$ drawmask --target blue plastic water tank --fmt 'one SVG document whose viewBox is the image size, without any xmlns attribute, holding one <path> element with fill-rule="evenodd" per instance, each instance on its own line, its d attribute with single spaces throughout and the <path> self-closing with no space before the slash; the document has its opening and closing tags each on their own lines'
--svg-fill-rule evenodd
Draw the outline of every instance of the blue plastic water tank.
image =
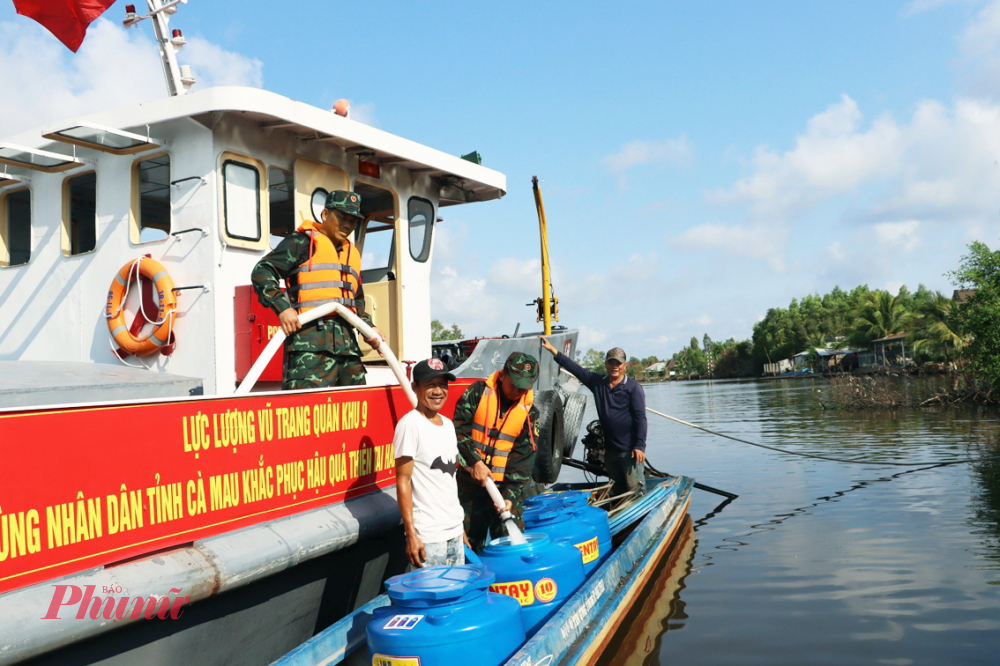
<svg viewBox="0 0 1000 666">
<path fill-rule="evenodd" d="M 526 640 L 520 604 L 509 596 L 489 592 L 488 588 L 495 580 L 495 575 L 483 565 L 422 568 L 390 579 L 385 583 L 392 605 L 376 609 L 366 629 L 369 653 L 373 664 L 389 666 L 451 666 L 464 663 L 498 666 L 508 660 Z"/>
<path fill-rule="evenodd" d="M 502 537 L 491 541 L 480 555 L 483 564 L 496 575 L 496 581 L 490 586 L 490 590 L 511 596 L 520 603 L 527 636 L 532 636 L 582 584 L 585 576 L 580 552 L 568 542 L 554 542 L 548 535 L 540 533 L 524 534 L 527 544 L 512 544 L 510 537 Z"/>
<path fill-rule="evenodd" d="M 580 551 L 586 577 L 599 566 L 601 553 L 597 528 L 585 519 L 580 508 L 569 506 L 564 503 L 550 503 L 524 510 L 523 518 L 527 533 L 546 533 L 553 541 L 570 543 Z"/>
<path fill-rule="evenodd" d="M 590 493 L 586 491 L 564 491 L 562 492 L 549 492 L 537 495 L 525 500 L 526 510 L 545 506 L 556 507 L 562 505 L 567 505 L 579 510 L 579 516 L 594 525 L 598 532 L 599 549 L 598 566 L 604 562 L 610 555 L 612 550 L 611 533 L 607 511 L 589 504 Z"/>
</svg>

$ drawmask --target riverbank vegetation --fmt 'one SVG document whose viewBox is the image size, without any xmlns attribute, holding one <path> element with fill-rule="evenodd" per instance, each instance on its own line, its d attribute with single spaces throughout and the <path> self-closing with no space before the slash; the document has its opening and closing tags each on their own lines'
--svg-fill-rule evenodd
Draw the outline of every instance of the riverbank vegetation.
<svg viewBox="0 0 1000 666">
<path fill-rule="evenodd" d="M 771 308 L 754 326 L 751 337 L 745 340 L 713 341 L 707 333 L 699 341 L 696 337 L 672 356 L 671 363 L 650 375 L 647 369 L 659 359 L 631 357 L 628 370 L 630 376 L 649 379 L 669 377 L 672 370 L 676 378 L 723 378 L 761 376 L 765 363 L 773 363 L 812 348 L 870 350 L 872 341 L 904 333 L 908 371 L 926 367 L 950 369 L 955 374 L 950 389 L 928 400 L 926 404 L 957 402 L 1000 403 L 1000 253 L 979 242 L 973 242 L 957 269 L 947 274 L 958 289 L 951 296 L 919 285 L 912 291 L 903 285 L 896 294 L 862 285 L 846 291 L 837 286 L 827 294 L 815 294 L 792 300 L 788 307 Z M 844 402 L 862 406 L 880 403 L 888 407 L 897 400 L 873 380 L 846 380 L 837 390 Z M 584 364 L 598 371 L 603 365 L 603 355 L 591 349 L 580 356 Z"/>
</svg>

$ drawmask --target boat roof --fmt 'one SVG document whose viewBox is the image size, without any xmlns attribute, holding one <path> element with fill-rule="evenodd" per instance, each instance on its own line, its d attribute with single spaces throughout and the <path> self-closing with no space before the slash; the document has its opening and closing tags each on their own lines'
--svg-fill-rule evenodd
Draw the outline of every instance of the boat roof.
<svg viewBox="0 0 1000 666">
<path fill-rule="evenodd" d="M 441 205 L 498 199 L 506 193 L 506 176 L 499 172 L 336 114 L 262 89 L 243 87 L 217 87 L 49 124 L 0 140 L 0 146 L 14 144 L 69 154 L 73 147 L 44 137 L 82 121 L 120 129 L 131 129 L 146 135 L 146 126 L 189 117 L 212 128 L 223 114 L 239 112 L 243 120 L 258 123 L 262 130 L 283 130 L 300 140 L 332 142 L 348 152 L 365 151 L 367 160 L 382 164 L 400 164 L 416 175 L 426 174 L 440 179 L 464 192 L 464 200 L 442 200 Z"/>
</svg>

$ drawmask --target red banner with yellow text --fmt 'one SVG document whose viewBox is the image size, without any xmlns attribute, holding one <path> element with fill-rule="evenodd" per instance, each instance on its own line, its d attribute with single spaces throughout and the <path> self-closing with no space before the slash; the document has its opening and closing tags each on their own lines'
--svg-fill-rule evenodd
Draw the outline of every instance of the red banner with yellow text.
<svg viewBox="0 0 1000 666">
<path fill-rule="evenodd" d="M 63 575 L 92 568 L 359 496 L 394 484 L 393 434 L 396 423 L 411 408 L 401 388 L 382 386 L 303 393 L 184 400 L 164 402 L 0 413 L 0 593 Z M 452 415 L 455 401 L 470 381 L 453 384 L 444 414 Z"/>
</svg>

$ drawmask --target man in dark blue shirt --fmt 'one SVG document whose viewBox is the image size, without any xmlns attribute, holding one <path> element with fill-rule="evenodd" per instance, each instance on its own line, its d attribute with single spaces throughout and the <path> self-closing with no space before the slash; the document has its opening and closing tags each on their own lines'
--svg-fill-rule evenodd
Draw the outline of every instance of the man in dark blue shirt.
<svg viewBox="0 0 1000 666">
<path fill-rule="evenodd" d="M 606 354 L 605 365 L 607 375 L 598 374 L 585 369 L 557 350 L 544 337 L 539 336 L 545 349 L 552 353 L 557 363 L 575 376 L 592 392 L 603 432 L 605 444 L 605 465 L 609 478 L 613 481 L 612 494 L 616 495 L 635 490 L 641 492 L 644 488 L 645 441 L 647 432 L 644 389 L 635 379 L 629 380 L 626 375 L 626 356 L 621 348 L 613 348 Z"/>
</svg>

